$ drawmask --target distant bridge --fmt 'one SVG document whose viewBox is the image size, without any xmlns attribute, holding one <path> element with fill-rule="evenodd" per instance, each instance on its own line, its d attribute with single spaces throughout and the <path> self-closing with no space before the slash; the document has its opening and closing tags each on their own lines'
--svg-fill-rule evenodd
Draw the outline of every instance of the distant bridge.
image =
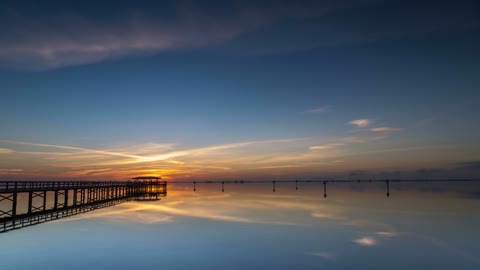
<svg viewBox="0 0 480 270">
<path fill-rule="evenodd" d="M 102 208 L 114 205 L 134 199 L 141 200 L 157 200 L 167 194 L 167 182 L 156 179 L 143 180 L 144 181 L 108 182 L 66 181 L 4 181 L 0 182 L 0 233 L 29 226 Z"/>
</svg>

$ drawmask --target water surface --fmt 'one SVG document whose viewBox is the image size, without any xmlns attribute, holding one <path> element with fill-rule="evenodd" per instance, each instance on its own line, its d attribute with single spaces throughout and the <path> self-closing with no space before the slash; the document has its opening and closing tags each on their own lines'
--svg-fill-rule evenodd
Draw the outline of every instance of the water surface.
<svg viewBox="0 0 480 270">
<path fill-rule="evenodd" d="M 227 185 L 223 193 L 219 185 L 197 185 L 195 193 L 191 185 L 170 184 L 167 197 L 155 202 L 131 202 L 0 235 L 0 249 L 1 269 L 161 269 L 358 269 L 480 269 L 480 232 L 478 185 L 471 184 L 460 186 L 411 186 L 394 187 L 390 198 L 386 197 L 384 187 L 380 185 L 357 184 L 329 186 L 327 199 L 323 198 L 323 186 L 319 184 L 303 184 L 296 191 L 294 184 L 277 185 L 275 193 L 269 184 Z"/>
</svg>

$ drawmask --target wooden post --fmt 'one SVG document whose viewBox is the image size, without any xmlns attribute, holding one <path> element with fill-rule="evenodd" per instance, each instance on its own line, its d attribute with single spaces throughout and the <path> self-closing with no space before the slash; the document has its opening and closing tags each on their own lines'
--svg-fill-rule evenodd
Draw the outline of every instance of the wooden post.
<svg viewBox="0 0 480 270">
<path fill-rule="evenodd" d="M 55 190 L 54 193 L 54 208 L 52 209 L 57 210 L 58 208 L 58 190 Z"/>
<path fill-rule="evenodd" d="M 77 194 L 78 190 L 76 188 L 72 191 L 74 192 L 73 197 L 73 206 L 76 206 L 77 204 Z"/>
<path fill-rule="evenodd" d="M 68 195 L 69 192 L 68 187 L 65 191 L 64 196 L 64 208 L 67 208 L 68 206 L 68 200 L 69 196 Z"/>
<path fill-rule="evenodd" d="M 390 196 L 389 185 L 389 180 L 386 180 L 387 190 L 387 194 L 386 194 L 388 198 Z"/>
<path fill-rule="evenodd" d="M 82 193 L 81 198 L 82 196 L 81 201 L 82 199 L 82 204 L 85 204 L 85 194 L 86 196 L 85 191 L 86 191 L 83 187 L 82 189 Z"/>
<path fill-rule="evenodd" d="M 328 197 L 327 196 L 326 189 L 326 181 L 323 181 L 324 191 L 324 198 Z"/>
<path fill-rule="evenodd" d="M 33 191 L 29 191 L 28 194 L 29 198 L 28 196 L 28 207 L 27 212 L 28 214 L 32 214 L 32 210 L 33 198 Z"/>
<path fill-rule="evenodd" d="M 15 228 L 17 204 L 17 182 L 15 182 L 14 189 L 14 191 L 12 199 L 12 215 L 13 227 Z"/>
<path fill-rule="evenodd" d="M 43 211 L 46 211 L 47 194 L 47 191 L 43 191 Z"/>
</svg>

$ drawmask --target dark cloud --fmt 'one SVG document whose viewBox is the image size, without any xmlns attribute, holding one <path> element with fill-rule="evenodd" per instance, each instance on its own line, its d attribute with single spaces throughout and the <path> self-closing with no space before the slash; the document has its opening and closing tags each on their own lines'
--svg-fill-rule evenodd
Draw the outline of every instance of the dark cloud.
<svg viewBox="0 0 480 270">
<path fill-rule="evenodd" d="M 303 50 L 317 48 L 327 48 L 380 41 L 381 40 L 393 40 L 413 36 L 420 36 L 432 33 L 444 33 L 478 29 L 480 22 L 478 15 L 478 3 L 474 1 L 371 1 L 346 8 L 340 8 L 326 14 L 302 20 L 298 20 L 280 23 L 281 28 L 275 28 L 270 31 L 262 33 L 263 39 L 252 39 L 258 42 L 254 50 L 266 53 L 274 53 Z M 241 46 L 245 46 L 245 43 L 240 42 Z"/>
<path fill-rule="evenodd" d="M 137 1 L 133 2 L 103 1 L 81 1 L 70 3 L 63 1 L 32 2 L 27 4 L 10 1 L 3 3 L 0 13 L 0 65 L 25 69 L 44 69 L 89 63 L 131 55 L 157 53 L 167 50 L 228 44 L 229 49 L 271 53 L 371 41 L 416 33 L 476 27 L 478 23 L 474 1 L 443 1 L 433 4 L 429 1 L 343 1 L 207 1 Z"/>
<path fill-rule="evenodd" d="M 292 19 L 319 16 L 333 9 L 348 5 L 349 1 L 327 1 L 323 3 L 307 2 L 301 5 L 290 2 L 275 4 L 268 2 L 249 3 L 241 1 L 221 1 L 204 3 L 199 1 L 163 1 L 159 4 L 139 1 L 129 5 L 106 1 L 90 5 L 79 3 L 65 6 L 64 1 L 52 6 L 39 3 L 28 5 L 6 3 L 0 14 L 0 64 L 16 66 L 25 69 L 43 69 L 97 62 L 102 60 L 137 54 L 150 54 L 172 49 L 199 47 L 224 43 L 245 34 L 268 28 L 277 22 L 287 18 Z"/>
</svg>

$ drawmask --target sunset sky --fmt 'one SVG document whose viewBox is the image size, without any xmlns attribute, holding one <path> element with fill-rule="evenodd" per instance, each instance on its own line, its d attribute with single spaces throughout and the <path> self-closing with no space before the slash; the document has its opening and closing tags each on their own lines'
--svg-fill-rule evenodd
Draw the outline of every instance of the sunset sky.
<svg viewBox="0 0 480 270">
<path fill-rule="evenodd" d="M 337 178 L 480 178 L 480 4 L 476 1 L 410 1 L 342 0 L 338 1 L 130 1 L 126 3 L 119 1 L 1 1 L 0 13 L 0 178 L 126 179 L 140 175 L 156 175 L 168 180 L 193 179 L 316 179 L 324 177 Z"/>
</svg>

